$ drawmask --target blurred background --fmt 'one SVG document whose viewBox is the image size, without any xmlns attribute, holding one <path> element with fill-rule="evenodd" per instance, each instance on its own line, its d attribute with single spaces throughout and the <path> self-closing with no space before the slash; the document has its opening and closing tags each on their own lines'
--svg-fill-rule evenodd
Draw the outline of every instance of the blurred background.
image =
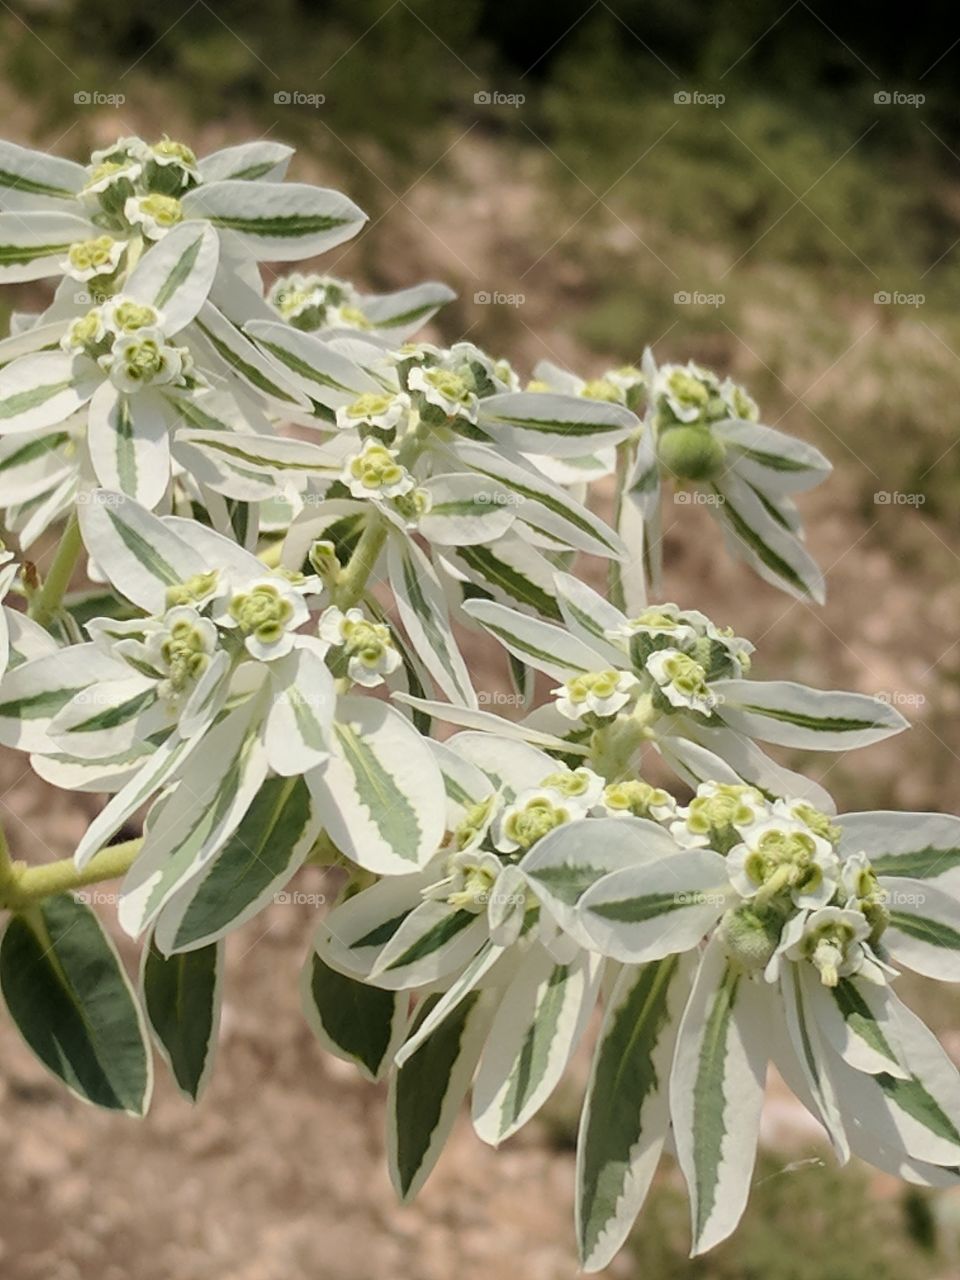
<svg viewBox="0 0 960 1280">
<path fill-rule="evenodd" d="M 362 235 L 318 265 L 374 291 L 441 277 L 459 290 L 434 330 L 446 343 L 465 337 L 511 359 L 523 377 L 543 357 L 589 376 L 638 358 L 648 344 L 662 361 L 693 358 L 747 383 L 767 421 L 814 442 L 835 462 L 835 476 L 801 503 L 815 556 L 828 571 L 828 605 L 819 611 L 789 600 L 722 558 L 705 512 L 667 503 L 667 597 L 704 610 L 758 644 L 756 674 L 882 694 L 914 723 L 910 735 L 850 756 L 803 759 L 845 808 L 960 809 L 960 448 L 960 24 L 955 5 L 928 3 L 924 28 L 908 29 L 901 5 L 791 0 L 337 0 L 333 3 L 178 0 L 129 7 L 110 0 L 14 0 L 0 5 L 3 135 L 79 160 L 120 134 L 171 135 L 200 153 L 267 136 L 299 147 L 290 176 L 344 188 L 371 216 Z M 276 906 L 231 939 L 221 1055 L 210 1090 L 194 1112 L 161 1080 L 152 1114 L 141 1124 L 88 1111 L 48 1080 L 0 1022 L 0 1274 L 12 1280 L 271 1280 L 483 1277 L 573 1277 L 572 1156 L 584 1064 L 533 1125 L 495 1155 L 462 1126 L 414 1208 L 397 1207 L 384 1170 L 381 1093 L 320 1052 L 299 1017 L 295 980 L 313 922 L 310 906 Z M 837 1172 L 804 1114 L 773 1086 L 752 1205 L 734 1241 L 691 1264 L 682 1189 L 668 1165 L 632 1239 L 609 1274 L 673 1280 L 922 1280 L 960 1276 L 960 1195 L 913 1193 L 863 1170 Z M 89 816 L 88 798 L 51 794 L 8 754 L 0 779 L 14 853 L 36 861 L 68 855 Z M 960 1057 L 960 1000 L 907 984 L 906 994 Z M 7 290 L 2 312 L 43 302 L 40 289 Z M 328 886 L 314 870 L 302 888 L 321 897 Z M 95 899 L 113 917 L 112 885 Z"/>
</svg>

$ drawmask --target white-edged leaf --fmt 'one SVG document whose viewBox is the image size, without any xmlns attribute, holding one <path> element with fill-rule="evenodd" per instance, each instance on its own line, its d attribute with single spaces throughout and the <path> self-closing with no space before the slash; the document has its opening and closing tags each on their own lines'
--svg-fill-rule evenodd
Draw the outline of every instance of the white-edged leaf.
<svg viewBox="0 0 960 1280">
<path fill-rule="evenodd" d="M 670 1080 L 671 1113 L 677 1155 L 690 1195 L 694 1255 L 701 1254 L 728 1236 L 736 1227 L 747 1201 L 755 1158 L 768 1056 L 765 1045 L 763 1001 L 754 984 L 726 958 L 720 938 L 714 937 L 705 951 L 682 1019 Z"/>
<path fill-rule="evenodd" d="M 292 777 L 326 765 L 330 755 L 333 719 L 336 697 L 333 678 L 322 657 L 314 648 L 304 645 L 270 664 L 271 704 L 265 727 L 265 744 L 271 768 L 281 776 Z"/>
<path fill-rule="evenodd" d="M 370 887 L 343 900 L 327 916 L 320 925 L 314 944 L 324 958 L 339 970 L 365 979 L 369 975 L 381 952 L 410 913 L 423 902 L 422 890 L 443 874 L 439 862 L 416 874 L 386 876 Z"/>
<path fill-rule="evenodd" d="M 452 700 L 468 707 L 477 707 L 477 700 L 467 668 L 452 631 L 444 591 L 428 558 L 414 542 L 398 533 L 389 538 L 387 552 L 388 574 L 400 617 L 409 638 L 439 688 Z"/>
<path fill-rule="evenodd" d="M 624 1243 L 651 1185 L 669 1126 L 668 1080 L 680 1016 L 689 991 L 693 966 L 689 957 L 674 956 L 640 967 L 623 967 L 608 997 L 581 1116 L 577 1146 L 576 1230 L 581 1264 L 589 1274 L 603 1269 Z"/>
<path fill-rule="evenodd" d="M 711 687 L 721 701 L 717 711 L 724 722 L 737 733 L 778 745 L 816 750 L 843 751 L 880 741 L 908 727 L 908 721 L 889 703 L 864 694 L 816 689 L 788 681 L 756 681 L 731 679 L 714 681 Z"/>
<path fill-rule="evenodd" d="M 104 489 L 120 492 L 150 509 L 161 503 L 170 481 L 170 418 L 164 399 L 148 389 L 135 395 L 121 394 L 110 382 L 103 382 L 90 400 L 88 424 L 88 446 L 97 480 Z"/>
<path fill-rule="evenodd" d="M 509 530 L 517 516 L 517 503 L 507 489 L 470 472 L 454 473 L 429 478 L 422 486 L 429 495 L 429 509 L 418 521 L 418 531 L 429 541 L 442 546 L 464 546 L 481 544 L 496 540 Z"/>
<path fill-rule="evenodd" d="M 466 731 L 447 738 L 447 747 L 484 773 L 489 780 L 487 795 L 493 789 L 497 790 L 509 804 L 520 791 L 539 786 L 548 774 L 556 771 L 555 762 L 534 745 L 487 733 Z"/>
<path fill-rule="evenodd" d="M 185 217 L 207 219 L 234 246 L 242 247 L 259 261 L 292 261 L 315 256 L 348 240 L 359 231 L 366 217 L 352 201 L 337 191 L 299 183 L 253 183 L 243 179 L 225 179 L 202 184 L 186 194 L 181 201 Z"/>
<path fill-rule="evenodd" d="M 72 646 L 26 662 L 12 670 L 5 676 L 0 693 L 0 744 L 26 751 L 57 755 L 58 749 L 47 733 L 51 719 L 78 694 L 100 681 L 116 680 L 129 673 L 129 669 L 92 643 Z"/>
<path fill-rule="evenodd" d="M 615 870 L 595 883 L 579 900 L 578 913 L 583 927 L 601 953 L 627 963 L 643 963 L 694 947 L 722 915 L 731 895 L 725 859 L 708 848 L 671 853 L 648 862 Z M 638 847 L 653 835 L 636 839 Z"/>
<path fill-rule="evenodd" d="M 925 881 L 884 875 L 881 885 L 886 897 L 884 905 L 889 916 L 889 922 L 881 941 L 896 963 L 939 981 L 960 982 L 960 904 L 954 896 L 935 884 Z"/>
<path fill-rule="evenodd" d="M 119 593 L 150 614 L 161 614 L 165 611 L 167 589 L 207 570 L 202 554 L 141 505 L 121 494 L 96 489 L 77 507 L 84 544 L 92 559 Z"/>
<path fill-rule="evenodd" d="M 528 610 L 547 618 L 559 621 L 561 616 L 555 597 L 553 577 L 554 565 L 512 530 L 491 544 L 438 549 L 436 555 L 441 565 L 449 565 L 457 573 L 493 596 L 497 601 Z"/>
<path fill-rule="evenodd" d="M 250 320 L 244 326 L 244 332 L 283 368 L 287 379 L 313 401 L 331 410 L 347 405 L 366 393 L 379 393 L 383 391 L 382 383 L 361 367 L 317 336 L 303 332 L 277 320 Z"/>
<path fill-rule="evenodd" d="M 198 1101 L 213 1068 L 219 1030 L 224 957 L 222 943 L 174 956 L 163 956 L 151 938 L 144 947 L 140 978 L 143 1008 L 157 1047 L 170 1069 L 178 1090 L 191 1101 Z"/>
<path fill-rule="evenodd" d="M 952 892 L 960 888 L 960 818 L 950 814 L 875 811 L 844 814 L 835 819 L 842 833 L 838 851 L 842 859 L 864 851 L 878 876 L 891 876 L 936 882 L 938 886 Z"/>
<path fill-rule="evenodd" d="M 517 658 L 558 680 L 563 681 L 579 674 L 601 670 L 605 667 L 605 655 L 600 655 L 589 645 L 566 629 L 522 614 L 494 601 L 475 599 L 464 602 L 463 611 L 477 621 Z"/>
<path fill-rule="evenodd" d="M 183 223 L 171 230 L 141 258 L 126 284 L 125 292 L 139 301 L 153 306 L 162 313 L 165 334 L 175 335 L 195 318 L 211 289 L 219 261 L 219 241 L 215 232 L 204 222 L 193 221 Z"/>
<path fill-rule="evenodd" d="M 475 990 L 454 1008 L 408 1060 L 391 1076 L 388 1097 L 387 1141 L 389 1174 L 399 1197 L 406 1203 L 414 1198 L 436 1164 L 473 1077 L 476 1065 L 489 1030 L 493 1003 L 489 995 Z M 439 997 L 430 997 L 419 1006 L 413 1031 L 428 1018 Z"/>
<path fill-rule="evenodd" d="M 780 970 L 779 987 L 783 1003 L 784 1023 L 792 1053 L 773 1052 L 774 1061 L 787 1083 L 820 1121 L 829 1137 L 839 1161 L 845 1164 L 850 1155 L 850 1143 L 829 1065 L 825 1042 L 802 979 L 802 966 L 795 964 L 786 964 Z M 790 1077 L 797 1071 L 801 1074 L 799 1084 Z"/>
<path fill-rule="evenodd" d="M 155 919 L 179 888 L 198 875 L 236 830 L 264 780 L 267 769 L 266 753 L 261 739 L 258 701 L 256 697 L 223 719 L 205 736 L 202 768 L 191 767 L 188 774 L 164 800 L 155 821 L 150 824 L 139 855 L 123 882 L 118 910 L 119 923 L 130 936 L 138 937 Z"/>
<path fill-rule="evenodd" d="M 465 442 L 457 445 L 456 456 L 461 463 L 466 463 L 475 473 L 505 490 L 513 499 L 512 511 L 533 531 L 557 539 L 565 546 L 605 557 L 626 554 L 626 548 L 617 534 L 562 487 L 541 474 L 536 474 L 520 459 L 514 460 L 487 446 Z"/>
<path fill-rule="evenodd" d="M 409 989 L 429 985 L 455 972 L 470 961 L 487 938 L 488 931 L 485 916 L 466 909 L 453 907 L 442 901 L 426 899 L 408 915 L 385 945 L 371 971 L 368 980 L 387 989 Z"/>
<path fill-rule="evenodd" d="M 363 1077 L 371 1081 L 379 1080 L 391 1066 L 394 1054 L 406 1027 L 408 998 L 365 983 L 331 965 L 322 953 L 322 947 L 312 949 L 301 972 L 301 1005 L 306 1021 L 324 1049 L 339 1058 L 355 1065 Z"/>
<path fill-rule="evenodd" d="M 445 802 L 442 777 L 427 744 L 397 710 L 369 698 L 349 695 L 339 698 L 332 736 L 333 753 L 324 771 L 308 774 L 308 781 L 331 839 L 348 858 L 367 869 L 383 875 L 404 874 L 424 865 L 440 845 L 444 832 Z"/>
<path fill-rule="evenodd" d="M 281 181 L 295 149 L 284 144 L 262 139 L 253 142 L 227 147 L 211 153 L 198 161 L 198 169 L 206 184 L 228 180 L 263 181 Z"/>
<path fill-rule="evenodd" d="M 221 938 L 255 916 L 265 906 L 274 900 L 305 861 L 319 833 L 320 824 L 304 780 L 269 777 L 264 781 L 235 831 L 199 877 L 186 883 L 169 901 L 158 916 L 154 936 L 163 954 L 194 950 Z"/>
<path fill-rule="evenodd" d="M 469 729 L 483 731 L 516 741 L 524 742 L 549 750 L 557 750 L 564 753 L 585 756 L 589 755 L 589 747 L 575 743 L 569 743 L 554 735 L 526 725 L 508 721 L 492 713 L 452 705 L 399 692 L 393 695 L 395 700 L 432 718 Z"/>
<path fill-rule="evenodd" d="M 366 317 L 378 330 L 387 332 L 398 344 L 405 341 L 431 318 L 441 306 L 456 299 L 456 293 L 444 283 L 428 281 L 408 288 L 384 295 L 365 295 L 362 300 L 362 309 Z"/>
<path fill-rule="evenodd" d="M 77 163 L 3 140 L 0 144 L 0 208 L 21 208 L 20 204 L 11 202 L 11 197 L 21 197 L 25 207 L 30 208 L 35 202 L 43 206 L 43 201 L 71 201 L 85 184 L 89 176 L 87 170 Z"/>
<path fill-rule="evenodd" d="M 71 244 L 92 238 L 97 230 L 88 222 L 72 214 L 53 211 L 35 211 L 28 215 L 12 212 L 0 213 L 0 283 L 18 283 L 62 275 L 64 261 L 67 257 Z"/>
<path fill-rule="evenodd" d="M 677 853 L 677 847 L 671 836 L 660 826 L 644 819 L 629 816 L 621 818 L 597 818 L 584 822 L 565 823 L 538 840 L 518 864 L 537 896 L 565 931 L 588 949 L 595 946 L 595 939 L 584 926 L 577 908 L 582 896 L 602 878 L 621 868 L 642 865 Z"/>
<path fill-rule="evenodd" d="M 36 1057 L 78 1097 L 99 1106 L 140 1116 L 146 1112 L 152 1089 L 152 1064 L 146 1041 L 145 1026 L 130 983 L 112 943 L 90 907 L 65 893 L 47 898 L 9 920 L 0 945 L 0 986 L 11 1017 Z"/>
<path fill-rule="evenodd" d="M 19 434 L 59 425 L 84 406 L 101 380 L 93 362 L 57 351 L 44 351 L 17 359 L 0 370 L 0 434 Z"/>
<path fill-rule="evenodd" d="M 711 424 L 711 431 L 736 452 L 735 473 L 758 488 L 773 490 L 777 495 L 806 490 L 823 481 L 833 468 L 828 459 L 814 446 L 765 425 L 730 419 Z"/>
<path fill-rule="evenodd" d="M 759 493 L 731 472 L 711 485 L 712 492 L 718 500 L 714 508 L 717 518 L 724 528 L 731 551 L 746 560 L 764 580 L 800 599 L 808 599 L 822 605 L 825 597 L 823 575 L 816 563 L 793 532 L 784 526 L 782 518 L 771 503 L 766 503 Z"/>
<path fill-rule="evenodd" d="M 841 979 L 833 989 L 823 986 L 816 971 L 808 964 L 801 972 L 801 986 L 807 1007 L 826 1041 L 841 1058 L 856 1070 L 873 1075 L 885 1073 L 902 1078 L 909 1078 L 909 1073 L 902 1061 L 891 1011 L 892 994 L 890 990 L 853 977 Z"/>
<path fill-rule="evenodd" d="M 234 375 L 282 409 L 309 409 L 309 400 L 282 368 L 270 360 L 211 303 L 205 301 L 193 323 L 208 347 L 214 366 L 219 365 L 227 377 Z"/>
<path fill-rule="evenodd" d="M 530 953 L 499 1004 L 481 1059 L 474 1088 L 472 1113 L 474 1128 L 481 1139 L 495 1146 L 513 1134 L 538 1111 L 559 1081 L 583 1033 L 595 1004 L 603 963 L 599 957 L 580 951 L 569 964 L 558 964 L 540 947 Z"/>
<path fill-rule="evenodd" d="M 576 457 L 623 440 L 639 427 L 639 421 L 632 412 L 616 404 L 590 400 L 583 397 L 537 392 L 509 392 L 484 398 L 480 401 L 478 423 L 495 441 L 521 453 L 540 453 L 557 457 Z"/>
</svg>

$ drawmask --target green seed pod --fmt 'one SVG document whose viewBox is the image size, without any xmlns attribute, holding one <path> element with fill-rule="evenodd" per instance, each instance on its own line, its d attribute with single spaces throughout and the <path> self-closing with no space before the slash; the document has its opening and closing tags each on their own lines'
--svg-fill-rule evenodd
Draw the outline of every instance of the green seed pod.
<svg viewBox="0 0 960 1280">
<path fill-rule="evenodd" d="M 723 466 L 725 455 L 724 445 L 706 428 L 699 426 L 678 426 L 669 428 L 661 434 L 658 444 L 658 453 L 661 463 L 678 479 L 705 480 L 717 474 Z"/>
</svg>

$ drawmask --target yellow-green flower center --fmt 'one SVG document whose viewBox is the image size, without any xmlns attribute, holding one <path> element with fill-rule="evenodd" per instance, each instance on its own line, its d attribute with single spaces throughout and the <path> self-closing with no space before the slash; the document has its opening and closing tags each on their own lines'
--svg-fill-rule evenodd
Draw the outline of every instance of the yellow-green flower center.
<svg viewBox="0 0 960 1280">
<path fill-rule="evenodd" d="M 141 213 L 152 220 L 158 225 L 167 228 L 174 226 L 182 220 L 183 216 L 181 203 L 176 197 L 160 194 L 151 194 L 139 200 L 138 207 Z"/>
<path fill-rule="evenodd" d="M 609 785 L 604 789 L 603 800 L 607 808 L 615 811 L 629 813 L 637 817 L 648 818 L 653 808 L 670 804 L 670 796 L 664 790 L 654 787 L 642 780 L 635 779 Z"/>
<path fill-rule="evenodd" d="M 237 593 L 230 602 L 229 613 L 244 633 L 251 634 L 264 643 L 272 643 L 279 639 L 293 614 L 293 605 L 281 595 L 277 587 L 269 583 L 260 583 L 244 593 Z"/>
<path fill-rule="evenodd" d="M 125 301 L 120 303 L 113 309 L 112 318 L 114 326 L 120 331 L 127 334 L 135 332 L 142 328 L 155 327 L 159 318 L 156 309 L 151 306 L 131 301 Z"/>
<path fill-rule="evenodd" d="M 509 815 L 504 822 L 504 834 L 522 849 L 526 850 L 548 833 L 569 819 L 568 810 L 554 805 L 547 797 L 533 797 L 525 806 Z"/>
<path fill-rule="evenodd" d="M 364 488 L 374 491 L 392 486 L 400 482 L 404 476 L 404 469 L 396 460 L 393 454 L 384 447 L 374 446 L 352 460 L 350 464 L 350 476 L 360 482 Z"/>
<path fill-rule="evenodd" d="M 208 664 L 209 658 L 205 648 L 204 635 L 184 619 L 174 624 L 160 651 L 167 668 L 167 678 L 173 690 L 179 694 L 200 676 Z"/>
<path fill-rule="evenodd" d="M 70 246 L 68 257 L 70 264 L 74 269 L 85 271 L 96 268 L 111 268 L 111 256 L 114 245 L 112 238 L 107 235 L 75 243 Z"/>
<path fill-rule="evenodd" d="M 586 673 L 573 677 L 565 683 L 565 690 L 570 701 L 576 705 L 580 705 L 592 697 L 603 699 L 613 696 L 618 688 L 620 673 L 612 669 L 607 669 L 602 671 Z"/>
<path fill-rule="evenodd" d="M 166 588 L 166 604 L 168 608 L 180 605 L 191 605 L 205 598 L 214 589 L 219 573 L 215 570 L 194 575 L 180 583 Z"/>
</svg>

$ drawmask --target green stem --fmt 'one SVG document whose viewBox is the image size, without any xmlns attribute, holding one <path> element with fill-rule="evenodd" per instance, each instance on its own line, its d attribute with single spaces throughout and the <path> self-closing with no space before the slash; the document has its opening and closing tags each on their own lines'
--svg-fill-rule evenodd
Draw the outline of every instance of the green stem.
<svg viewBox="0 0 960 1280">
<path fill-rule="evenodd" d="M 65 529 L 51 567 L 40 589 L 35 596 L 29 610 L 30 617 L 47 628 L 59 609 L 83 547 L 77 514 L 74 510 Z"/>
<path fill-rule="evenodd" d="M 0 885 L 0 906 L 19 911 L 52 895 L 72 891 L 91 884 L 119 878 L 126 873 L 140 850 L 142 837 L 103 848 L 80 870 L 71 857 L 38 866 L 27 866 L 21 863 L 11 865 L 11 876 Z"/>
<path fill-rule="evenodd" d="M 345 611 L 360 600 L 366 588 L 369 577 L 381 552 L 387 536 L 387 526 L 382 516 L 373 512 L 333 593 L 333 604 Z"/>
</svg>

